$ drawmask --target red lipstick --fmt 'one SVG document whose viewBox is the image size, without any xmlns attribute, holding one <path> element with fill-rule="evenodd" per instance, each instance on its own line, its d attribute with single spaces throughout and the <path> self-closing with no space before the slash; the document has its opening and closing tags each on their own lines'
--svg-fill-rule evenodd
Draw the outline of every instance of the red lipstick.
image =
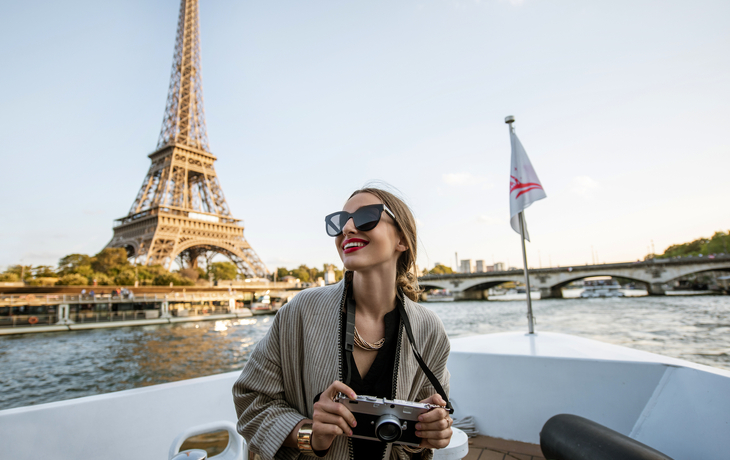
<svg viewBox="0 0 730 460">
<path fill-rule="evenodd" d="M 343 253 L 348 254 L 356 251 L 366 246 L 366 245 L 370 243 L 366 240 L 358 238 L 350 238 L 345 240 L 342 244 Z"/>
</svg>

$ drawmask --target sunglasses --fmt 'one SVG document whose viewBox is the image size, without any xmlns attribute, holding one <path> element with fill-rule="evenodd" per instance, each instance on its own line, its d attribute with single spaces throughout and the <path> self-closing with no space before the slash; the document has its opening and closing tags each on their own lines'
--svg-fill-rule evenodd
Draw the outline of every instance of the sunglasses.
<svg viewBox="0 0 730 460">
<path fill-rule="evenodd" d="M 395 216 L 391 210 L 383 204 L 374 204 L 361 207 L 353 213 L 349 213 L 345 211 L 341 211 L 330 214 L 325 217 L 326 229 L 328 236 L 335 237 L 341 235 L 344 227 L 351 217 L 356 228 L 361 231 L 367 231 L 371 230 L 377 226 L 384 210 L 397 224 Z"/>
</svg>

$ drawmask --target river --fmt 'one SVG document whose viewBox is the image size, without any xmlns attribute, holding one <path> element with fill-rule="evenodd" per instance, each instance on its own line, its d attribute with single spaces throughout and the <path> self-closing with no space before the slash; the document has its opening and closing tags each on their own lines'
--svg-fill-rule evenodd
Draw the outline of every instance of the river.
<svg viewBox="0 0 730 460">
<path fill-rule="evenodd" d="M 206 322 L 0 337 L 0 410 L 110 392 L 238 370 L 242 368 L 254 346 L 271 326 L 273 315 L 233 321 Z M 532 301 L 537 330 L 566 333 L 674 357 L 730 371 L 730 296 L 667 296 L 590 299 L 551 299 Z M 495 332 L 527 330 L 524 301 L 465 301 L 461 302 L 430 302 L 423 304 L 438 314 L 451 338 Z"/>
</svg>

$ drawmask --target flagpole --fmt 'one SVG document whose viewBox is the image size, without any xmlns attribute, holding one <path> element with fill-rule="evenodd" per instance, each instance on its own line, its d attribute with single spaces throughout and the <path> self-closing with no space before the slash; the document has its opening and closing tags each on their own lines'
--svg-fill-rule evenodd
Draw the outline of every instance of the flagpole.
<svg viewBox="0 0 730 460">
<path fill-rule="evenodd" d="M 530 285 L 526 255 L 525 240 L 526 228 L 524 220 L 524 214 L 521 210 L 518 215 L 519 217 L 523 263 L 526 288 L 527 309 L 528 329 L 528 334 L 534 334 L 534 323 L 531 302 L 531 296 Z M 516 119 L 512 116 L 507 116 L 505 119 L 505 123 L 509 124 L 510 135 L 515 131 L 512 124 Z"/>
<path fill-rule="evenodd" d="M 534 323 L 531 302 L 531 292 L 526 255 L 525 240 L 525 224 L 523 210 L 519 214 L 520 227 L 522 232 L 521 239 L 524 272 L 526 288 L 527 309 L 528 327 L 529 334 L 534 334 Z"/>
</svg>

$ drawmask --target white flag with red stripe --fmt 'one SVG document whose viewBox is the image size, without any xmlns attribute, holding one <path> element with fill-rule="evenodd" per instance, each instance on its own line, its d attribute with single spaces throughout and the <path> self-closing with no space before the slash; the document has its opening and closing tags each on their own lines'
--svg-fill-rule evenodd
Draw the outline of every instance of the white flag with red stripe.
<svg viewBox="0 0 730 460">
<path fill-rule="evenodd" d="M 541 199 L 546 198 L 546 194 L 532 165 L 522 145 L 514 132 L 510 129 L 511 145 L 510 196 L 510 212 L 511 216 L 510 223 L 512 227 L 516 232 L 521 234 L 519 219 L 519 213 L 528 207 L 534 202 Z M 525 222 L 525 239 L 529 241 L 529 235 Z"/>
</svg>

